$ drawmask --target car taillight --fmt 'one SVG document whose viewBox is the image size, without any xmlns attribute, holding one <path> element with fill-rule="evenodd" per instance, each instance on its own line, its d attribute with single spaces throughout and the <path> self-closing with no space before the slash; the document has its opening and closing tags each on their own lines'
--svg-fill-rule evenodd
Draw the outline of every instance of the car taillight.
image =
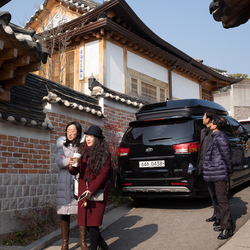
<svg viewBox="0 0 250 250">
<path fill-rule="evenodd" d="M 179 182 L 180 183 L 174 182 L 172 183 L 171 184 L 175 186 L 175 185 L 178 186 L 187 186 L 187 183 Z"/>
<path fill-rule="evenodd" d="M 176 154 L 192 153 L 197 152 L 199 151 L 200 143 L 198 142 L 193 142 L 189 143 L 186 143 L 173 145 L 173 148 Z"/>
<path fill-rule="evenodd" d="M 122 183 L 122 186 L 131 186 L 133 184 L 131 183 Z"/>
<path fill-rule="evenodd" d="M 126 148 L 120 147 L 117 149 L 117 155 L 118 157 L 127 156 L 129 155 L 130 148 Z"/>
</svg>

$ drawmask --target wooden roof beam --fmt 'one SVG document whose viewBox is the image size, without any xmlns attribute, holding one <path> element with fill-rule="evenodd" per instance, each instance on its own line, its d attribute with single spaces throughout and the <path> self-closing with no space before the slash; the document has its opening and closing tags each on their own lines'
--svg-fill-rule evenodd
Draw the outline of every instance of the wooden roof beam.
<svg viewBox="0 0 250 250">
<path fill-rule="evenodd" d="M 112 18 L 116 16 L 116 15 L 113 10 L 108 10 L 107 13 L 108 18 L 112 19 Z"/>
<path fill-rule="evenodd" d="M 0 101 L 9 102 L 10 100 L 10 91 L 2 88 L 0 88 Z"/>
<path fill-rule="evenodd" d="M 21 68 L 21 71 L 24 71 L 25 73 L 32 72 L 36 71 L 40 69 L 41 63 L 39 62 L 35 62 L 31 63 L 28 65 Z M 16 69 L 15 73 L 18 73 Z"/>
<path fill-rule="evenodd" d="M 90 35 L 87 35 L 87 34 L 82 37 L 86 40 L 90 39 Z"/>
<path fill-rule="evenodd" d="M 137 50 L 139 47 L 136 43 L 134 46 L 133 44 L 133 49 Z"/>
<path fill-rule="evenodd" d="M 3 82 L 5 83 L 1 84 L 5 89 L 10 90 L 11 88 L 11 87 L 25 84 L 26 76 L 17 76 L 19 77 L 15 77 L 11 79 L 5 81 Z"/>
<path fill-rule="evenodd" d="M 25 66 L 29 64 L 30 62 L 30 56 L 24 55 L 26 56 L 22 56 L 12 60 L 9 62 L 11 63 L 15 66 L 21 67 L 19 66 Z"/>
<path fill-rule="evenodd" d="M 127 41 L 127 39 L 123 37 L 120 39 L 121 44 L 122 42 L 124 45 Z"/>
<path fill-rule="evenodd" d="M 0 70 L 0 81 L 7 80 L 11 78 L 13 78 L 14 74 L 14 70 L 12 69 L 7 70 L 7 69 L 5 70 Z"/>
<path fill-rule="evenodd" d="M 3 50 L 4 48 L 4 41 L 2 40 L 0 40 L 0 50 Z"/>
<path fill-rule="evenodd" d="M 18 53 L 18 49 L 14 48 L 9 48 L 11 49 L 3 50 L 0 52 L 0 58 L 3 60 L 9 60 L 17 57 Z"/>
</svg>

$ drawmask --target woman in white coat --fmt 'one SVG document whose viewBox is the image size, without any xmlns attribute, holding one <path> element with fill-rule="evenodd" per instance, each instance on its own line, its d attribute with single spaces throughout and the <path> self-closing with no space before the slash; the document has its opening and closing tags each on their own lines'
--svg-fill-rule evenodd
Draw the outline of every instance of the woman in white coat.
<svg viewBox="0 0 250 250">
<path fill-rule="evenodd" d="M 77 122 L 70 122 L 66 127 L 66 136 L 62 136 L 58 138 L 56 143 L 57 151 L 56 162 L 59 168 L 58 178 L 57 183 L 57 212 L 61 217 L 62 244 L 62 250 L 68 250 L 69 237 L 70 215 L 73 214 L 77 214 L 78 207 L 78 203 L 74 196 L 74 192 L 73 177 L 68 171 L 68 166 L 70 163 L 70 158 L 73 157 L 73 154 L 78 152 L 78 149 L 81 141 L 82 135 L 82 129 L 81 125 Z M 85 249 L 88 249 L 87 244 Z M 86 244 L 86 242 L 81 243 Z"/>
</svg>

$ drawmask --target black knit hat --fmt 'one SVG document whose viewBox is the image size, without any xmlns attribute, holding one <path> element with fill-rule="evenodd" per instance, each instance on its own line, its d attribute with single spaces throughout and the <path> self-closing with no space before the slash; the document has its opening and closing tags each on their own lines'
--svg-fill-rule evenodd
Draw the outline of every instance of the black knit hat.
<svg viewBox="0 0 250 250">
<path fill-rule="evenodd" d="M 94 137 L 103 138 L 101 139 L 105 138 L 102 133 L 102 129 L 99 127 L 95 125 L 93 125 L 89 127 L 88 130 L 84 132 L 84 134 L 91 135 L 96 136 Z"/>
</svg>

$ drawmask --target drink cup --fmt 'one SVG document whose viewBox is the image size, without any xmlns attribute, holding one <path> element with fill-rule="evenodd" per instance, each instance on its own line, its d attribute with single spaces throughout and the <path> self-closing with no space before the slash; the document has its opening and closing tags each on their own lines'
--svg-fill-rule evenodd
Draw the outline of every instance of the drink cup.
<svg viewBox="0 0 250 250">
<path fill-rule="evenodd" d="M 75 167 L 77 167 L 81 156 L 82 155 L 78 153 L 74 153 L 73 157 L 75 162 L 72 166 Z"/>
</svg>

